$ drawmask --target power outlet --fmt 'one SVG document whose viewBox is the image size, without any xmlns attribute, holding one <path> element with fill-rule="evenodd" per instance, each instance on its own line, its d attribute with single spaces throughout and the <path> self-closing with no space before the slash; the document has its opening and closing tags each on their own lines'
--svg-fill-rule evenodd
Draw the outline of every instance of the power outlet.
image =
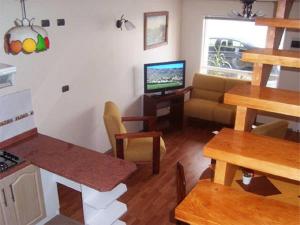
<svg viewBox="0 0 300 225">
<path fill-rule="evenodd" d="M 50 21 L 47 19 L 43 20 L 41 22 L 42 27 L 49 27 L 50 25 Z"/>
<path fill-rule="evenodd" d="M 65 85 L 62 87 L 62 92 L 65 93 L 63 92 L 68 92 L 69 90 L 69 85 Z"/>
<path fill-rule="evenodd" d="M 57 19 L 57 26 L 65 26 L 65 20 L 63 19 Z"/>
</svg>

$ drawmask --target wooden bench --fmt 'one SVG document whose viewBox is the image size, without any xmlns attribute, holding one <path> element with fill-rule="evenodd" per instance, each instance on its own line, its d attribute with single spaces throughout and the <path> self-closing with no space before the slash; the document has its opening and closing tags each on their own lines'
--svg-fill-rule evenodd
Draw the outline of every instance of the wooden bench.
<svg viewBox="0 0 300 225">
<path fill-rule="evenodd" d="M 175 208 L 175 219 L 194 225 L 273 225 L 298 225 L 300 220 L 299 207 L 268 198 L 237 190 L 223 185 L 211 183 L 210 181 L 205 180 L 199 182 L 196 186 L 180 204 Z"/>
<path fill-rule="evenodd" d="M 204 148 L 204 155 L 211 158 L 216 159 L 217 162 L 215 170 L 215 175 L 214 182 L 221 184 L 230 185 L 234 175 L 236 167 L 239 166 L 248 168 L 277 176 L 279 176 L 298 181 L 300 181 L 300 144 L 295 142 L 253 134 L 248 132 L 237 131 L 232 129 L 224 128 L 221 132 L 212 139 Z"/>
</svg>

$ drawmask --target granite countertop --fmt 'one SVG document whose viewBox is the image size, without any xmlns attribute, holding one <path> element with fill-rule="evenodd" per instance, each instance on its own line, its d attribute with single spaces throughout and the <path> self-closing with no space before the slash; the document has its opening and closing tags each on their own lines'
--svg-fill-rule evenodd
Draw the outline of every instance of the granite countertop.
<svg viewBox="0 0 300 225">
<path fill-rule="evenodd" d="M 133 163 L 128 161 L 117 159 L 109 155 L 97 152 L 49 137 L 41 134 L 37 134 L 13 145 L 4 149 L 7 151 L 14 154 L 26 160 L 24 163 L 12 168 L 5 172 L 0 174 L 0 179 L 11 174 L 19 169 L 23 168 L 31 163 L 43 169 L 92 188 L 103 192 L 112 190 L 116 186 L 132 174 L 136 169 L 136 165 Z"/>
</svg>

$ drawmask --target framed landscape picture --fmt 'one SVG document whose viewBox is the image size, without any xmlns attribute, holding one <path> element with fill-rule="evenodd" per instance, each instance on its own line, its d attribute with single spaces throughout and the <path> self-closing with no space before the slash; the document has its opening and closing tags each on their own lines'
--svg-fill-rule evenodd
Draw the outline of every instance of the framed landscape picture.
<svg viewBox="0 0 300 225">
<path fill-rule="evenodd" d="M 161 12 L 154 12 L 144 13 L 144 50 L 155 48 L 160 46 L 165 45 L 168 43 L 168 20 L 169 14 L 166 10 Z"/>
</svg>

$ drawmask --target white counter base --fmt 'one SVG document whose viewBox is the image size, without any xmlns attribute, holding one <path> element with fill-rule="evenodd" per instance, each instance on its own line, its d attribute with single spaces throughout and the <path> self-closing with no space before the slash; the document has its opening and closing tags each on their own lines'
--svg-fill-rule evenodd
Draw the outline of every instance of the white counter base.
<svg viewBox="0 0 300 225">
<path fill-rule="evenodd" d="M 68 179 L 45 170 L 41 169 L 41 175 L 46 212 L 47 217 L 38 223 L 37 225 L 43 225 L 53 218 L 59 214 L 59 203 L 57 187 L 57 182 L 82 193 L 82 200 L 84 216 L 84 220 L 86 225 L 127 225 L 123 222 L 118 219 L 127 212 L 127 205 L 116 200 L 127 191 L 126 185 L 121 183 L 112 190 L 108 192 L 100 192 L 96 190 Z"/>
</svg>

